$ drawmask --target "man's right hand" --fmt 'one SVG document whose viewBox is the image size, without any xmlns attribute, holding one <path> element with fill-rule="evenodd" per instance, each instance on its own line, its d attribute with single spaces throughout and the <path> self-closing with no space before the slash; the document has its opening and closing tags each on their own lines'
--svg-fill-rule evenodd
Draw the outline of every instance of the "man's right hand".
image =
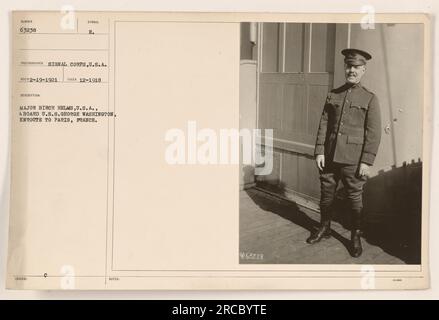
<svg viewBox="0 0 439 320">
<path fill-rule="evenodd" d="M 320 171 L 323 171 L 324 165 L 325 167 L 325 156 L 323 155 L 317 155 L 316 158 L 316 162 L 318 167 Z"/>
</svg>

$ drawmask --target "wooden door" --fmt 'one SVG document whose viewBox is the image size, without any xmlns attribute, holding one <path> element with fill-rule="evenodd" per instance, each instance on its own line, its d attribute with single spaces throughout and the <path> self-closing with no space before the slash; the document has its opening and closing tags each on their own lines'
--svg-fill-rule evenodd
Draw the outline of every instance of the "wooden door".
<svg viewBox="0 0 439 320">
<path fill-rule="evenodd" d="M 313 160 L 314 145 L 319 121 L 326 95 L 333 85 L 336 38 L 336 24 L 286 23 L 262 23 L 259 27 L 259 79 L 258 128 L 265 129 L 273 129 L 274 141 L 274 168 L 271 175 L 257 177 L 260 185 L 267 188 L 276 188 L 276 192 L 298 194 L 315 199 L 319 197 L 318 173 Z"/>
</svg>

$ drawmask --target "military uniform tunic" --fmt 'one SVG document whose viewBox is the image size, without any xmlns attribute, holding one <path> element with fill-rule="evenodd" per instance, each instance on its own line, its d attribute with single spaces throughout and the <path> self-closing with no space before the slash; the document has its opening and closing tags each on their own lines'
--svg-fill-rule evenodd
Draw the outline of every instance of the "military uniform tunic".
<svg viewBox="0 0 439 320">
<path fill-rule="evenodd" d="M 362 196 L 363 186 L 366 181 L 367 177 L 360 177 L 358 173 L 359 163 L 373 165 L 379 147 L 381 136 L 381 121 L 379 104 L 376 95 L 365 88 L 360 84 L 346 84 L 333 90 L 328 94 L 323 110 L 318 130 L 315 148 L 315 155 L 325 155 L 325 163 L 324 170 L 320 173 L 321 187 L 321 208 L 325 209 L 332 204 L 338 182 L 341 178 L 346 190 L 351 209 L 362 210 Z"/>
</svg>

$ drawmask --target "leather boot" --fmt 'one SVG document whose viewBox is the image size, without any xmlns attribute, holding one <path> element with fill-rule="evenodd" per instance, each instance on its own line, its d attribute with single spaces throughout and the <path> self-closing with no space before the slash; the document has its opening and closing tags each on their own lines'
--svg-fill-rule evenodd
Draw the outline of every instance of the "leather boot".
<svg viewBox="0 0 439 320">
<path fill-rule="evenodd" d="M 363 251 L 361 240 L 361 231 L 359 230 L 352 230 L 351 234 L 352 250 L 352 256 L 356 258 L 361 256 L 361 255 Z"/>
<path fill-rule="evenodd" d="M 362 214 L 361 209 L 353 209 L 351 213 L 352 225 L 351 237 L 352 251 L 352 256 L 354 257 L 360 257 L 363 251 L 361 240 L 361 234 L 362 236 L 361 228 Z"/>
<path fill-rule="evenodd" d="M 324 238 L 326 238 L 324 239 L 330 238 L 331 234 L 330 226 L 331 218 L 328 210 L 322 210 L 321 213 L 321 223 L 319 228 L 314 232 L 311 235 L 306 241 L 309 244 L 313 244 L 319 242 Z"/>
</svg>

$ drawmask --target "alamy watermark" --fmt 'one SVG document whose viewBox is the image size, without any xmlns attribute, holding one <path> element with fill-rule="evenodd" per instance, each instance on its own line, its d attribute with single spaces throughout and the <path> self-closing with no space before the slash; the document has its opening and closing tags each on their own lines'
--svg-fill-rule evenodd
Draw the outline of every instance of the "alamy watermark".
<svg viewBox="0 0 439 320">
<path fill-rule="evenodd" d="M 361 284 L 361 289 L 375 289 L 375 279 L 376 281 L 375 269 L 373 265 L 363 265 L 361 268 L 361 273 L 362 277 L 360 278 Z"/>
<path fill-rule="evenodd" d="M 268 175 L 272 172 L 273 166 L 273 129 L 251 129 L 241 128 L 240 130 L 231 128 L 215 130 L 210 128 L 206 128 L 198 129 L 196 121 L 188 121 L 186 131 L 179 128 L 172 128 L 168 130 L 165 135 L 165 141 L 169 143 L 166 148 L 165 153 L 165 161 L 171 165 L 193 165 L 191 164 L 212 165 L 239 164 L 241 158 L 241 163 L 245 165 L 251 165 L 255 167 L 255 175 Z"/>
</svg>

